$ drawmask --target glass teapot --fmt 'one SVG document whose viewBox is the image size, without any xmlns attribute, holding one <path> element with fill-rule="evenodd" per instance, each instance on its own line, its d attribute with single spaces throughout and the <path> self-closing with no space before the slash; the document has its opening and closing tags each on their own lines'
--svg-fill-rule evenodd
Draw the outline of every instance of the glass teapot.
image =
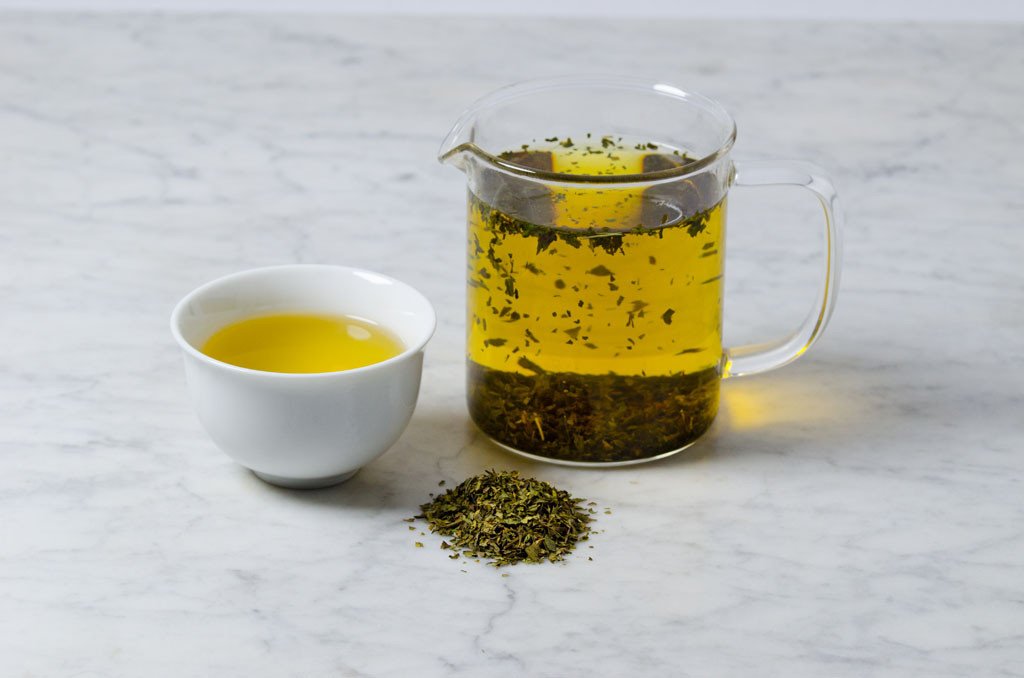
<svg viewBox="0 0 1024 678">
<path fill-rule="evenodd" d="M 692 445 L 711 426 L 718 409 L 720 379 L 772 370 L 798 358 L 820 337 L 834 309 L 840 270 L 839 217 L 833 185 L 822 170 L 803 162 L 734 163 L 729 156 L 737 132 L 731 116 L 715 101 L 670 85 L 607 77 L 535 80 L 500 89 L 477 101 L 456 123 L 441 146 L 440 160 L 464 171 L 468 182 L 467 296 L 467 394 L 470 416 L 480 429 L 502 447 L 531 458 L 572 465 L 625 465 L 666 457 Z M 800 185 L 817 194 L 823 208 L 826 235 L 824 275 L 810 316 L 789 336 L 771 343 L 729 348 L 722 347 L 722 308 L 727 191 L 734 185 Z"/>
</svg>

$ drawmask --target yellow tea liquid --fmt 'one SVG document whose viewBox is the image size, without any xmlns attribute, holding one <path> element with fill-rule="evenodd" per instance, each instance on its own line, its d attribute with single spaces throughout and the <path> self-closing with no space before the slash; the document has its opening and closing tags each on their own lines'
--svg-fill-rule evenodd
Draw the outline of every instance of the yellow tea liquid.
<svg viewBox="0 0 1024 678">
<path fill-rule="evenodd" d="M 721 308 L 725 206 L 722 187 L 690 180 L 641 188 L 594 185 L 555 186 L 526 200 L 508 197 L 526 187 L 522 180 L 497 177 L 469 195 L 468 284 L 468 396 L 470 413 L 477 425 L 492 438 L 519 451 L 569 461 L 606 463 L 638 460 L 686 447 L 709 427 L 717 410 L 721 357 Z M 606 137 L 587 142 L 558 140 L 545 149 L 504 154 L 507 160 L 554 172 L 594 175 L 636 174 L 661 170 L 687 162 L 684 155 L 667 147 Z"/>
<path fill-rule="evenodd" d="M 297 314 L 279 314 L 246 319 L 226 326 L 210 337 L 201 349 L 204 354 L 226 363 L 255 370 L 284 373 L 320 373 L 353 369 L 384 361 L 401 353 L 405 349 L 400 341 L 388 331 L 365 319 L 341 315 Z"/>
</svg>

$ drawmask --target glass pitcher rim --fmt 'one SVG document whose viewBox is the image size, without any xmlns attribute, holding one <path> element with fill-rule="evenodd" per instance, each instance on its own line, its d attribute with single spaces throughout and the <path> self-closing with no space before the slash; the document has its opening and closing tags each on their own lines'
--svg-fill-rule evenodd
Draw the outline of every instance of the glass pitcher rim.
<svg viewBox="0 0 1024 678">
<path fill-rule="evenodd" d="M 707 96 L 664 82 L 623 76 L 601 75 L 563 76 L 523 80 L 498 88 L 479 98 L 464 110 L 443 141 L 438 153 L 438 162 L 445 163 L 465 153 L 469 153 L 504 171 L 531 179 L 567 184 L 647 184 L 660 183 L 698 173 L 727 156 L 736 141 L 737 129 L 734 119 L 721 104 Z M 549 171 L 518 164 L 489 153 L 471 140 L 455 143 L 468 125 L 484 110 L 547 90 L 573 88 L 591 88 L 595 87 L 651 92 L 697 106 L 719 118 L 728 132 L 724 139 L 714 151 L 688 163 L 675 167 L 651 172 L 614 175 L 588 175 Z"/>
</svg>

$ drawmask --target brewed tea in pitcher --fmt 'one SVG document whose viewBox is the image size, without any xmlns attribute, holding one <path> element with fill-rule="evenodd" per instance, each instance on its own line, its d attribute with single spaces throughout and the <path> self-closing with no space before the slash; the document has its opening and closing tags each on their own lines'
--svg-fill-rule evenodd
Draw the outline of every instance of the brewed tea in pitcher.
<svg viewBox="0 0 1024 678">
<path fill-rule="evenodd" d="M 571 461 L 593 462 L 641 459 L 688 445 L 710 426 L 717 409 L 721 356 L 721 313 L 724 200 L 709 182 L 631 189 L 554 187 L 532 201 L 509 200 L 508 177 L 493 176 L 469 193 L 468 310 L 468 397 L 471 416 L 484 432 L 519 451 Z M 501 154 L 505 160 L 545 171 L 592 176 L 651 173 L 691 162 L 685 152 L 657 142 L 591 135 L 575 139 L 547 138 Z"/>
</svg>

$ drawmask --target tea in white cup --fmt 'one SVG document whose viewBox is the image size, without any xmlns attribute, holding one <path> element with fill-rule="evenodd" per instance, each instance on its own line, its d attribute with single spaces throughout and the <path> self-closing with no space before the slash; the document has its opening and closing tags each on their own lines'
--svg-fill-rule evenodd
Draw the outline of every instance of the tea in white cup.
<svg viewBox="0 0 1024 678">
<path fill-rule="evenodd" d="M 193 291 L 178 304 L 171 316 L 171 331 L 184 354 L 187 383 L 197 415 L 214 442 L 229 456 L 269 483 L 292 488 L 315 488 L 341 483 L 393 445 L 409 422 L 418 398 L 424 348 L 434 331 L 436 320 L 431 303 L 413 288 L 390 277 L 363 270 L 338 266 L 294 265 L 251 270 L 218 279 Z M 241 366 L 209 355 L 203 350 L 219 332 L 232 331 L 260 351 L 259 333 L 245 323 L 265 323 L 280 329 L 299 329 L 296 346 L 325 339 L 322 326 L 297 320 L 315 318 L 361 337 L 372 326 L 398 343 L 396 354 L 348 369 L 325 371 L 272 371 Z M 275 338 L 272 333 L 264 333 L 264 350 Z M 326 366 L 314 355 L 313 366 Z"/>
</svg>

